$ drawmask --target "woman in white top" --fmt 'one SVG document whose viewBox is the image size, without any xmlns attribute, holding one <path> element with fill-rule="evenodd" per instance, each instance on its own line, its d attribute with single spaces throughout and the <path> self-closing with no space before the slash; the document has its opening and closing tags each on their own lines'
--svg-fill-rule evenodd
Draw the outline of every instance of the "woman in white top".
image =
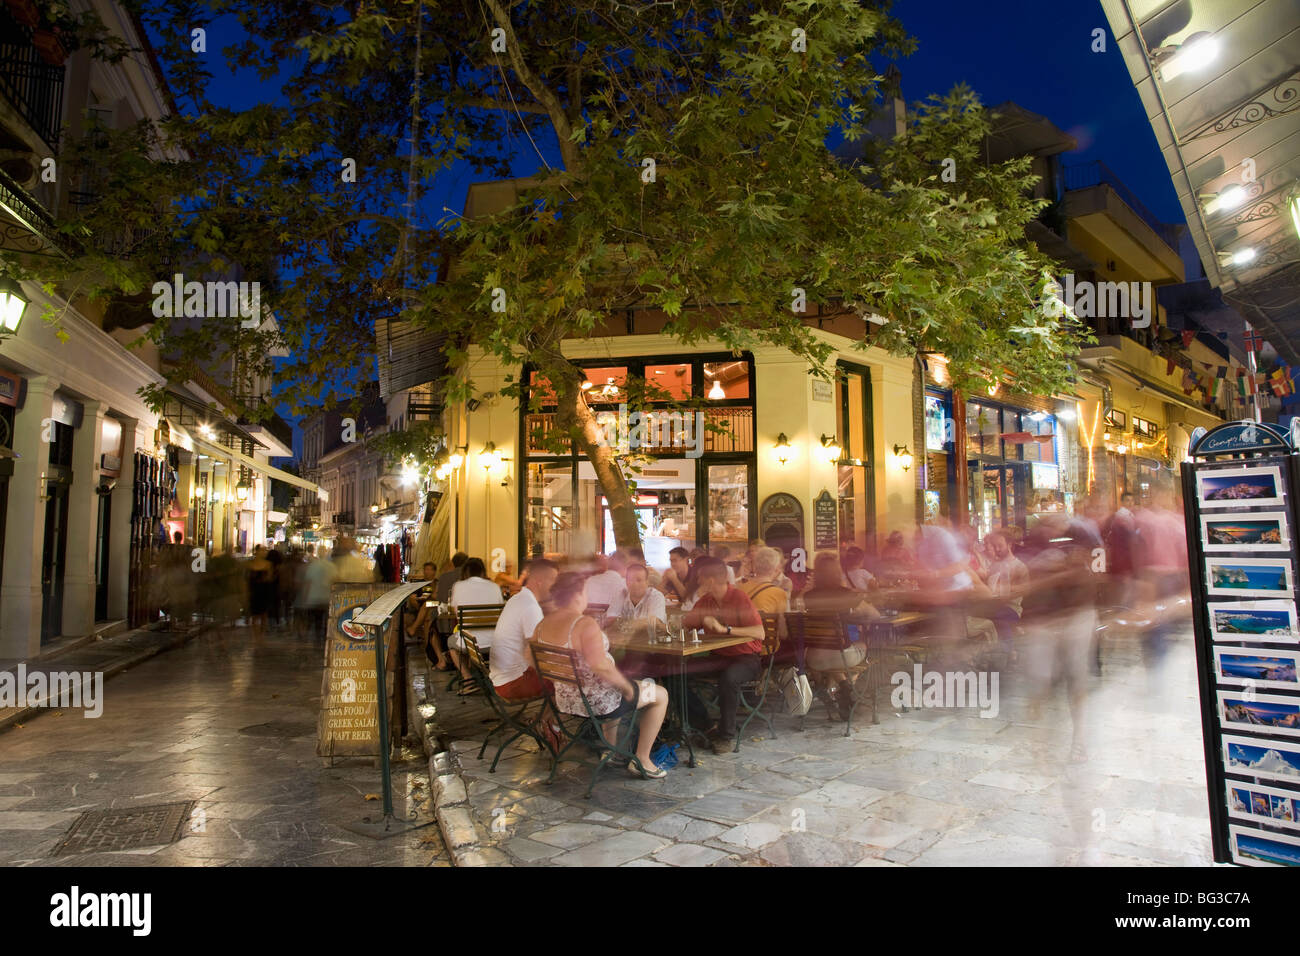
<svg viewBox="0 0 1300 956">
<path fill-rule="evenodd" d="M 569 572 L 558 577 L 550 592 L 553 609 L 537 627 L 532 638 L 540 643 L 577 650 L 576 672 L 581 688 L 557 681 L 554 686 L 554 704 L 563 713 L 586 716 L 582 698 L 584 694 L 596 716 L 610 718 L 640 710 L 636 757 L 642 768 L 639 772 L 634 764 L 628 764 L 629 773 L 649 779 L 666 777 L 666 771 L 652 763 L 650 753 L 667 711 L 668 690 L 647 679 L 633 683 L 620 672 L 609 652 L 609 641 L 594 619 L 583 614 L 587 605 L 583 575 Z M 610 719 L 602 725 L 606 740 L 612 744 L 616 741 L 620 721 Z"/>
<path fill-rule="evenodd" d="M 501 588 L 486 577 L 486 567 L 481 558 L 470 558 L 463 565 L 461 579 L 453 584 L 448 603 L 454 612 L 458 607 L 480 605 L 499 605 L 504 603 Z M 470 673 L 463 640 L 457 632 L 447 642 L 452 661 L 461 673 L 462 685 L 459 694 L 463 696 L 477 692 L 479 688 Z M 480 647 L 485 649 L 490 647 L 490 633 L 472 633 Z"/>
</svg>

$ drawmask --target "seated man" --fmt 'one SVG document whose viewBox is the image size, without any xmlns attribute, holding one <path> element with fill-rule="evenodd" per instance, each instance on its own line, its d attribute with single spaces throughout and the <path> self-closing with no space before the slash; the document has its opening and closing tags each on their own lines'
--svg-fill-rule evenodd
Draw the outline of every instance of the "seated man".
<svg viewBox="0 0 1300 956">
<path fill-rule="evenodd" d="M 1028 567 L 1012 553 L 1009 539 L 1002 532 L 993 532 L 986 536 L 985 543 L 993 559 L 989 569 L 987 583 L 989 588 L 999 601 L 992 614 L 992 619 L 999 640 L 1008 654 L 1014 656 L 1014 633 L 1023 612 L 1023 598 L 1029 586 L 1030 578 Z"/>
<path fill-rule="evenodd" d="M 685 548 L 677 547 L 669 551 L 669 568 L 665 570 L 662 578 L 665 594 L 684 604 L 692 598 L 697 584 L 696 574 L 690 563 L 689 553 Z"/>
<path fill-rule="evenodd" d="M 543 683 L 533 668 L 527 644 L 544 615 L 542 603 L 548 600 L 551 588 L 558 575 L 558 567 L 544 558 L 534 558 L 526 566 L 526 584 L 503 606 L 494 634 L 490 659 L 490 675 L 497 695 L 510 701 L 541 696 L 544 692 Z"/>
<path fill-rule="evenodd" d="M 469 558 L 462 568 L 462 579 L 452 586 L 449 604 L 454 611 L 463 606 L 499 605 L 504 603 L 501 588 L 488 578 L 485 564 L 480 558 Z M 457 633 L 448 640 L 449 650 L 453 665 L 460 671 L 463 686 L 459 692 L 462 696 L 477 692 L 479 688 L 470 673 L 463 639 Z M 489 651 L 493 642 L 494 631 L 485 629 L 469 629 L 482 651 Z"/>
<path fill-rule="evenodd" d="M 739 586 L 750 599 L 760 613 L 773 614 L 787 611 L 789 607 L 789 595 L 781 583 L 784 556 L 779 549 L 768 547 L 759 547 L 750 557 L 751 576 L 740 582 Z"/>
<path fill-rule="evenodd" d="M 667 627 L 666 601 L 663 594 L 649 586 L 647 567 L 640 564 L 629 564 L 625 573 L 626 586 L 610 604 L 607 614 L 607 620 L 621 619 L 625 626 L 635 631 L 646 630 L 651 620 L 655 621 L 661 634 Z"/>
<path fill-rule="evenodd" d="M 712 747 L 715 754 L 730 753 L 735 747 L 736 721 L 741 685 L 757 679 L 760 675 L 764 633 L 760 614 L 744 592 L 729 584 L 726 564 L 717 559 L 705 556 L 698 559 L 693 569 L 697 583 L 695 605 L 683 619 L 683 627 L 703 629 L 709 636 L 732 635 L 750 638 L 747 642 L 715 650 L 706 657 L 689 660 L 687 674 L 713 674 L 718 676 L 720 717 L 717 731 L 713 734 Z M 704 726 L 707 717 L 702 704 L 692 695 L 690 701 L 692 721 Z"/>
<path fill-rule="evenodd" d="M 867 594 L 847 586 L 839 556 L 833 552 L 822 552 L 815 557 L 812 586 L 803 593 L 806 611 L 837 614 L 854 611 L 870 619 L 879 619 L 879 613 L 867 600 Z M 842 652 L 819 648 L 807 651 L 806 665 L 830 700 L 832 708 L 838 711 L 842 719 L 848 720 L 854 693 L 846 668 L 855 668 L 866 659 L 866 648 L 857 623 L 848 626 L 850 646 Z"/>
</svg>

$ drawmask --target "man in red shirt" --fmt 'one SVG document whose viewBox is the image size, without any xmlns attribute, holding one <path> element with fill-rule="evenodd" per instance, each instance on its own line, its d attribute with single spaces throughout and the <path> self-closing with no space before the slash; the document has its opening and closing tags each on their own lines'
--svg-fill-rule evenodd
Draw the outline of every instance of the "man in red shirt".
<svg viewBox="0 0 1300 956">
<path fill-rule="evenodd" d="M 750 638 L 748 642 L 717 649 L 706 657 L 689 660 L 687 674 L 714 674 L 718 675 L 720 718 L 718 728 L 712 739 L 712 747 L 715 754 L 731 753 L 735 748 L 736 720 L 741 686 L 760 677 L 764 633 L 761 617 L 746 593 L 729 584 L 726 565 L 719 558 L 699 558 L 694 567 L 698 583 L 694 608 L 682 618 L 684 628 L 700 628 L 708 635 L 729 635 Z M 690 720 L 700 727 L 707 721 L 707 712 L 693 694 L 690 699 Z"/>
</svg>

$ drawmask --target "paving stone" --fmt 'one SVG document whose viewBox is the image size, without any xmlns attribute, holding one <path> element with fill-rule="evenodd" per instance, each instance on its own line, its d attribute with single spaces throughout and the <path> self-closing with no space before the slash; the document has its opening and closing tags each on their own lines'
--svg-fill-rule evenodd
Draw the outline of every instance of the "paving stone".
<svg viewBox="0 0 1300 956">
<path fill-rule="evenodd" d="M 457 866 L 490 867 L 508 866 L 511 862 L 509 857 L 500 850 L 492 847 L 482 847 L 459 854 L 456 859 Z"/>
<path fill-rule="evenodd" d="M 850 840 L 882 848 L 892 848 L 920 832 L 916 827 L 906 825 L 883 819 L 869 818 L 846 831 L 844 835 Z"/>
<path fill-rule="evenodd" d="M 668 843 L 664 839 L 653 835 L 634 831 L 626 831 L 616 835 L 568 852 L 553 859 L 555 865 L 572 866 L 616 866 L 655 852 Z"/>
<path fill-rule="evenodd" d="M 676 866 L 684 867 L 695 866 L 707 866 L 729 855 L 715 849 L 691 843 L 678 843 L 662 850 L 655 854 L 655 859 Z"/>
<path fill-rule="evenodd" d="M 744 847 L 750 849 L 760 849 L 779 839 L 788 832 L 787 828 L 768 822 L 755 822 L 737 826 L 718 835 L 718 839 L 726 843 Z"/>
<path fill-rule="evenodd" d="M 618 832 L 610 827 L 586 823 L 563 823 L 533 834 L 533 839 L 559 848 L 568 849 L 597 841 Z"/>
<path fill-rule="evenodd" d="M 779 798 L 734 788 L 716 792 L 684 805 L 681 812 L 689 815 L 719 823 L 737 824 L 745 821 L 778 803 Z"/>
<path fill-rule="evenodd" d="M 506 852 L 515 858 L 525 862 L 531 862 L 548 859 L 563 852 L 561 848 L 542 843 L 523 837 L 517 837 L 506 842 L 503 846 Z"/>
</svg>

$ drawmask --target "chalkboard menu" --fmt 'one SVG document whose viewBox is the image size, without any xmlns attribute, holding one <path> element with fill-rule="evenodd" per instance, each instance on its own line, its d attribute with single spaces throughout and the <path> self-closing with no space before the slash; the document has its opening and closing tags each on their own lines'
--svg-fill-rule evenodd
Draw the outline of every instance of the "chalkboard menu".
<svg viewBox="0 0 1300 956">
<path fill-rule="evenodd" d="M 824 488 L 814 502 L 814 551 L 835 550 L 838 546 L 837 502 Z"/>
<path fill-rule="evenodd" d="M 1295 457 L 1284 433 L 1263 423 L 1228 423 L 1205 434 L 1192 448 L 1193 461 L 1182 467 L 1214 857 L 1216 861 L 1255 866 L 1300 865 L 1300 630 L 1297 626 L 1295 567 L 1298 480 Z"/>
<path fill-rule="evenodd" d="M 364 627 L 352 623 L 352 619 L 393 586 L 386 583 L 336 583 L 331 588 L 318 732 L 317 755 L 324 757 L 378 756 L 380 748 L 376 647 L 373 637 Z M 396 656 L 402 644 L 394 628 L 386 627 L 385 645 L 387 692 L 390 710 L 390 728 L 394 726 Z"/>
</svg>

